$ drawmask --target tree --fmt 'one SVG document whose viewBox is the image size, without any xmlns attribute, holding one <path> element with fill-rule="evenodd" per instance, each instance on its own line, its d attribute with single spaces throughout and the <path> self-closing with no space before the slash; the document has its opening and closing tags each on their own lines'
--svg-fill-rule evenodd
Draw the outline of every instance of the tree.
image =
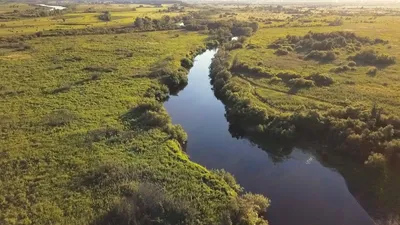
<svg viewBox="0 0 400 225">
<path fill-rule="evenodd" d="M 134 22 L 134 25 L 136 28 L 143 29 L 144 25 L 143 19 L 139 17 L 137 17 Z"/>
<path fill-rule="evenodd" d="M 109 11 L 105 11 L 102 15 L 99 16 L 99 19 L 103 21 L 111 21 L 111 15 Z"/>
</svg>

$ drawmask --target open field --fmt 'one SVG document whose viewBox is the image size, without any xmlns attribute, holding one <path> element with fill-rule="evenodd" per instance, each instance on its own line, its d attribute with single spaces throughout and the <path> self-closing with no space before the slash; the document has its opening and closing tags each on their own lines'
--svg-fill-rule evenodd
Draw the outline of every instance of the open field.
<svg viewBox="0 0 400 225">
<path fill-rule="evenodd" d="M 31 5 L 19 4 L 0 4 L 0 8 L 4 8 L 0 12 L 0 16 L 10 17 L 15 19 L 0 19 L 0 36 L 11 35 L 17 35 L 34 33 L 40 31 L 62 29 L 66 30 L 75 29 L 81 29 L 93 27 L 112 27 L 126 25 L 132 25 L 136 17 L 144 17 L 146 16 L 154 19 L 158 19 L 164 16 L 173 16 L 182 15 L 182 12 L 165 12 L 162 10 L 166 10 L 172 5 L 164 5 L 160 7 L 149 5 L 127 4 L 128 5 L 109 4 L 69 5 L 63 14 L 44 17 L 23 17 L 19 16 L 19 13 L 11 13 L 16 9 L 21 12 L 28 9 L 33 9 L 38 8 Z M 111 21 L 103 21 L 98 18 L 105 11 L 109 11 L 111 14 Z M 194 9 L 188 8 L 187 11 L 193 11 Z"/>
<path fill-rule="evenodd" d="M 232 176 L 223 171 L 211 171 L 189 160 L 182 147 L 186 140 L 186 132 L 178 125 L 173 125 L 161 102 L 169 96 L 169 83 L 178 82 L 189 72 L 181 66 L 181 59 L 189 60 L 205 47 L 206 35 L 194 32 L 176 31 L 155 31 L 119 34 L 99 34 L 72 36 L 37 37 L 15 43 L 5 41 L 0 44 L 0 97 L 2 101 L 0 108 L 0 171 L 0 224 L 120 224 L 127 221 L 131 224 L 145 224 L 154 219 L 163 224 L 215 224 L 227 219 L 234 220 L 243 216 L 245 220 L 257 220 L 264 225 L 265 220 L 258 218 L 258 210 L 265 210 L 269 203 L 263 196 L 255 195 L 238 196 L 241 190 Z M 47 17 L 4 22 L 8 24 L 31 24 L 48 29 L 58 28 L 59 24 Z M 112 12 L 113 22 L 133 20 L 134 15 L 161 16 L 166 14 L 139 10 L 135 12 Z M 106 25 L 94 18 L 97 14 L 77 13 L 76 22 L 85 21 L 95 26 Z M 1 35 L 16 34 L 1 27 Z M 31 27 L 20 32 L 25 34 L 37 28 Z M 75 14 L 65 14 L 67 23 Z M 14 49 L 16 44 L 23 47 Z M 243 213 L 238 216 L 239 209 Z"/>
</svg>

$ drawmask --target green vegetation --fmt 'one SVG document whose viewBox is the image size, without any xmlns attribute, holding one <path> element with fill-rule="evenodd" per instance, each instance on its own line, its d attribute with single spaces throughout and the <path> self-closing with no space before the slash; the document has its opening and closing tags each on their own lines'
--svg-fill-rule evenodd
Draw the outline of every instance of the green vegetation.
<svg viewBox="0 0 400 225">
<path fill-rule="evenodd" d="M 0 96 L 3 100 L 0 109 L 0 171 L 0 224 L 268 224 L 262 217 L 269 204 L 269 200 L 260 195 L 244 193 L 233 177 L 225 171 L 211 171 L 191 161 L 183 151 L 187 136 L 181 126 L 172 124 L 169 116 L 162 105 L 169 95 L 183 87 L 187 82 L 187 74 L 194 56 L 204 49 L 208 39 L 206 35 L 194 32 L 172 31 L 137 32 L 136 28 L 110 27 L 103 22 L 96 22 L 99 28 L 84 28 L 80 26 L 55 31 L 48 30 L 31 34 L 36 28 L 21 31 L 25 36 L 0 37 Z M 112 14 L 111 24 L 121 20 L 120 15 L 125 12 L 93 5 L 89 7 L 78 5 L 64 14 L 67 21 L 72 20 L 72 13 L 81 18 L 88 14 L 92 20 L 107 19 Z M 144 6 L 125 13 L 140 13 L 165 19 L 163 12 L 153 11 L 153 6 Z M 20 19 L 15 24 L 22 22 L 51 29 L 52 25 L 41 20 Z M 8 35 L 11 21 L 7 21 L 5 28 L 0 28 L 0 34 Z M 98 8 L 109 13 L 97 14 Z M 134 23 L 134 17 L 129 17 L 130 23 Z M 185 11 L 179 6 L 179 13 Z"/>
<path fill-rule="evenodd" d="M 361 160 L 365 160 L 373 152 L 377 152 L 391 156 L 400 149 L 396 144 L 399 137 L 399 116 L 392 105 L 384 105 L 389 99 L 385 96 L 364 92 L 362 100 L 358 100 L 359 93 L 350 94 L 354 91 L 354 84 L 360 88 L 366 85 L 375 85 L 360 70 L 364 70 L 369 76 L 376 76 L 378 71 L 376 67 L 368 69 L 364 65 L 374 65 L 382 69 L 391 65 L 395 64 L 395 57 L 387 54 L 378 54 L 376 50 L 368 50 L 375 46 L 381 49 L 389 42 L 375 37 L 363 37 L 351 32 L 345 32 L 337 31 L 325 33 L 308 32 L 305 36 L 288 35 L 276 39 L 270 43 L 262 43 L 263 37 L 271 38 L 271 29 L 261 30 L 245 42 L 258 47 L 221 50 L 218 57 L 213 62 L 211 73 L 218 95 L 228 104 L 228 121 L 238 123 L 246 130 L 249 135 L 259 135 L 264 134 L 283 139 L 290 138 L 305 138 L 324 140 L 330 143 L 335 148 L 351 155 L 357 155 Z M 390 71 L 378 78 L 384 80 L 390 80 L 394 70 L 384 69 Z M 343 101 L 338 93 L 346 94 L 347 101 Z M 228 79 L 219 80 L 222 72 L 224 77 L 232 77 Z M 393 94 L 394 100 L 399 98 L 395 92 L 388 92 Z M 292 60 L 290 64 L 282 66 L 288 60 Z M 329 74 L 331 71 L 339 75 L 334 76 Z M 351 55 L 354 49 L 358 51 L 355 55 Z M 284 98 L 288 94 L 293 96 Z M 265 47 L 259 46 L 261 42 Z M 292 54 L 290 49 L 295 49 Z M 265 61 L 265 53 L 268 57 Z M 332 65 L 338 65 L 332 69 Z M 227 72 L 233 74 L 227 76 Z M 388 87 L 383 84 L 382 88 Z"/>
<path fill-rule="evenodd" d="M 396 60 L 400 56 L 398 52 L 399 37 L 395 24 L 399 22 L 399 10 L 389 9 L 374 17 L 372 10 L 338 9 L 326 9 L 329 13 L 305 7 L 293 14 L 294 7 L 271 8 L 259 6 L 235 11 L 234 19 L 257 21 L 261 25 L 256 33 L 243 42 L 241 48 L 221 48 L 213 61 L 210 74 L 215 93 L 224 103 L 227 111 L 226 115 L 231 127 L 235 127 L 234 136 L 243 136 L 262 146 L 268 136 L 270 140 L 296 143 L 316 140 L 321 146 L 328 146 L 320 151 L 322 161 L 327 161 L 328 166 L 334 165 L 349 183 L 350 187 L 362 193 L 367 193 L 369 200 L 366 205 L 373 205 L 373 212 L 379 211 L 380 215 L 399 215 L 400 211 L 399 203 L 400 199 L 395 190 L 400 187 L 400 181 L 396 172 L 400 150 L 400 115 L 398 109 L 400 100 L 398 75 L 400 67 Z M 278 157 L 282 155 L 286 156 L 286 152 L 277 152 Z M 340 155 L 340 163 L 333 161 Z M 338 18 L 345 12 L 349 14 L 345 17 Z M 367 18 L 373 18 L 373 23 Z M 341 157 L 353 160 L 343 160 Z M 353 167 L 358 168 L 356 173 Z"/>
</svg>

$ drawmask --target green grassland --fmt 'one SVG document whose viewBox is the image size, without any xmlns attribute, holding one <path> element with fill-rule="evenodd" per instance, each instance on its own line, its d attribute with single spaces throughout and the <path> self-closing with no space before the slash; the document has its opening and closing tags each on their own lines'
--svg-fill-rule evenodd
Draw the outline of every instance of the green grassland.
<svg viewBox="0 0 400 225">
<path fill-rule="evenodd" d="M 375 103 L 384 108 L 388 113 L 398 115 L 398 110 L 400 99 L 399 90 L 400 86 L 397 81 L 399 81 L 398 75 L 400 68 L 397 64 L 379 70 L 376 76 L 369 76 L 365 74 L 369 68 L 368 66 L 360 66 L 355 70 L 336 74 L 330 71 L 335 67 L 345 65 L 348 63 L 347 57 L 355 53 L 347 53 L 346 50 L 339 50 L 339 54 L 336 60 L 330 63 L 321 63 L 317 61 L 300 59 L 296 52 L 291 52 L 287 55 L 283 56 L 274 55 L 275 49 L 267 49 L 267 45 L 279 38 L 289 35 L 305 36 L 310 30 L 310 28 L 292 28 L 281 28 L 261 29 L 252 37 L 247 41 L 256 47 L 252 49 L 241 49 L 233 52 L 239 61 L 247 64 L 251 67 L 261 67 L 276 71 L 287 70 L 295 71 L 305 76 L 313 72 L 319 72 L 331 74 L 336 83 L 328 88 L 320 88 L 316 87 L 312 88 L 299 90 L 296 95 L 286 95 L 290 88 L 282 83 L 271 83 L 269 78 L 245 76 L 244 78 L 254 82 L 262 86 L 259 88 L 255 87 L 262 96 L 272 101 L 279 108 L 285 110 L 294 111 L 299 105 L 303 105 L 308 108 L 314 108 L 315 105 L 325 105 L 325 109 L 336 107 L 341 107 L 350 105 L 357 106 L 370 107 Z M 398 48 L 398 39 L 392 36 L 396 33 L 392 25 L 394 18 L 380 18 L 380 24 L 364 24 L 361 26 L 357 24 L 347 24 L 340 27 L 329 27 L 313 28 L 311 32 L 328 32 L 345 30 L 357 32 L 356 34 L 372 38 L 381 38 L 389 41 L 389 45 L 383 45 L 365 46 L 364 49 L 374 49 L 380 52 L 399 57 Z M 271 98 L 270 95 L 277 96 L 281 96 L 281 98 Z"/>
<path fill-rule="evenodd" d="M 379 210 L 378 217 L 399 216 L 400 199 L 395 190 L 400 186 L 398 175 L 398 156 L 400 152 L 400 96 L 399 31 L 396 25 L 400 20 L 398 8 L 382 9 L 371 8 L 363 10 L 350 8 L 344 9 L 325 7 L 294 11 L 295 7 L 280 9 L 260 6 L 237 9 L 226 9 L 213 18 L 223 20 L 237 19 L 244 21 L 256 21 L 259 25 L 257 32 L 226 44 L 219 50 L 210 67 L 210 75 L 216 96 L 226 105 L 226 117 L 232 127 L 235 136 L 246 137 L 261 147 L 271 143 L 290 143 L 301 146 L 309 144 L 316 148 L 322 161 L 335 168 L 341 173 L 355 193 L 368 193 L 360 201 L 374 217 Z M 287 153 L 266 148 L 276 157 L 285 157 Z M 340 169 L 344 165 L 358 170 L 353 174 L 346 169 Z"/>
<path fill-rule="evenodd" d="M 235 72 L 233 67 L 233 73 L 237 75 L 232 78 L 232 87 L 236 82 L 239 86 L 247 87 L 247 92 L 251 94 L 252 102 L 255 106 L 263 108 L 272 115 L 281 115 L 285 117 L 295 113 L 312 110 L 323 113 L 351 108 L 356 108 L 362 111 L 370 111 L 374 106 L 380 108 L 382 113 L 388 117 L 394 118 L 395 136 L 397 132 L 397 119 L 400 115 L 398 111 L 400 99 L 399 90 L 400 90 L 399 75 L 400 67 L 398 63 L 391 63 L 387 65 L 375 65 L 361 62 L 351 67 L 347 66 L 352 60 L 348 58 L 354 56 L 358 53 L 370 50 L 376 51 L 378 55 L 382 54 L 399 59 L 398 34 L 395 24 L 399 23 L 399 18 L 395 16 L 383 16 L 375 17 L 372 23 L 364 23 L 359 21 L 368 20 L 371 16 L 356 16 L 345 20 L 341 26 L 318 26 L 312 27 L 289 23 L 281 27 L 261 27 L 257 33 L 247 39 L 245 47 L 230 51 L 230 65 L 238 64 L 247 71 L 240 70 Z M 282 49 L 289 47 L 288 51 L 271 47 L 271 44 L 288 42 L 286 39 L 288 35 L 303 37 L 311 32 L 316 35 L 333 33 L 339 31 L 353 34 L 358 37 L 373 40 L 379 38 L 379 43 L 367 43 L 359 46 L 355 49 L 347 47 L 339 48 L 333 48 L 332 52 L 334 59 L 328 62 L 306 58 L 308 53 L 294 50 L 295 45 L 289 46 L 282 45 Z M 314 81 L 310 83 L 310 87 L 300 88 L 289 83 L 278 73 L 295 73 L 303 83 L 312 73 L 319 73 L 328 76 L 333 82 L 329 85 L 314 85 Z M 344 66 L 346 71 L 340 71 Z"/>
<path fill-rule="evenodd" d="M 269 203 L 264 197 L 257 195 L 240 195 L 241 189 L 235 182 L 233 177 L 223 171 L 211 171 L 190 161 L 181 148 L 186 139 L 186 134 L 179 125 L 173 125 L 161 102 L 168 96 L 168 87 L 162 84 L 164 74 L 151 73 L 160 69 L 187 74 L 187 69 L 181 67 L 181 59 L 194 57 L 197 52 L 205 47 L 206 35 L 181 31 L 156 31 L 120 34 L 42 37 L 23 41 L 24 49 L 7 48 L 4 44 L 0 49 L 0 131 L 0 224 L 220 224 L 224 222 L 249 221 L 265 224 L 265 220 L 258 218 L 258 212 L 265 210 Z M 43 28 L 58 26 L 56 22 L 49 22 L 48 18 L 20 19 L 14 23 L 30 23 Z M 136 12 L 119 12 L 133 22 L 133 15 L 142 13 L 140 9 Z M 80 20 L 96 15 L 79 14 Z M 8 35 L 2 28 L 1 34 Z M 113 16 L 120 15 L 112 12 Z"/>
<path fill-rule="evenodd" d="M 114 4 L 91 4 L 89 5 L 73 5 L 67 6 L 67 8 L 63 14 L 44 17 L 23 17 L 19 16 L 19 13 L 14 14 L 10 14 L 16 17 L 12 19 L 0 19 L 0 36 L 11 35 L 17 35 L 33 33 L 41 31 L 62 29 L 66 30 L 75 29 L 81 29 L 95 27 L 111 27 L 127 25 L 132 25 L 136 17 L 142 17 L 146 16 L 153 19 L 157 19 L 167 15 L 172 16 L 182 15 L 182 12 L 170 12 L 162 11 L 168 9 L 169 5 L 163 5 L 162 7 L 158 7 L 149 5 L 143 5 L 143 7 L 138 7 L 141 5 L 133 4 L 122 5 Z M 28 9 L 35 9 L 34 5 L 18 4 L 18 8 L 16 8 L 15 4 L 0 4 L 1 9 L 0 14 L 6 16 L 15 9 L 19 10 L 21 13 Z M 111 12 L 112 21 L 103 21 L 98 18 L 105 10 Z M 188 8 L 187 11 L 193 11 L 194 9 Z"/>
</svg>

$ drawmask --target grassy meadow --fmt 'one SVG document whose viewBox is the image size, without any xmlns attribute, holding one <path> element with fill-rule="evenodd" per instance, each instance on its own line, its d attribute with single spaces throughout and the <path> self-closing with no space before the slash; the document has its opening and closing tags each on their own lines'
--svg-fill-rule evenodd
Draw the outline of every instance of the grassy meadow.
<svg viewBox="0 0 400 225">
<path fill-rule="evenodd" d="M 400 69 L 399 58 L 400 34 L 397 25 L 400 21 L 398 8 L 367 8 L 363 11 L 356 7 L 323 7 L 310 9 L 298 7 L 260 6 L 237 9 L 226 9 L 213 18 L 224 20 L 236 19 L 244 21 L 255 21 L 260 25 L 256 32 L 226 44 L 219 50 L 210 67 L 210 75 L 215 93 L 226 105 L 226 117 L 239 136 L 243 136 L 262 146 L 265 142 L 292 143 L 315 143 L 323 161 L 334 161 L 335 156 L 347 157 L 360 172 L 356 175 L 338 169 L 352 188 L 357 186 L 359 192 L 369 193 L 359 201 L 369 203 L 368 210 L 373 215 L 378 211 L 381 215 L 398 218 L 400 199 L 395 190 L 400 186 L 398 175 L 398 158 L 400 151 Z M 340 161 L 331 165 L 344 163 Z"/>
<path fill-rule="evenodd" d="M 187 136 L 181 126 L 173 125 L 162 104 L 168 97 L 170 91 L 164 80 L 175 82 L 177 78 L 174 74 L 188 74 L 188 69 L 181 66 L 183 58 L 188 62 L 205 47 L 207 35 L 179 30 L 126 33 L 122 34 L 94 34 L 90 35 L 19 38 L 18 34 L 27 34 L 42 29 L 57 29 L 65 26 L 58 19 L 51 17 L 21 18 L 1 22 L 0 37 L 7 37 L 12 34 L 17 43 L 9 42 L 4 38 L 0 45 L 0 156 L 0 224 L 202 224 L 220 224 L 224 222 L 255 221 L 259 224 L 268 223 L 257 214 L 268 207 L 269 201 L 261 195 L 244 194 L 232 176 L 224 171 L 211 171 L 190 161 L 183 149 Z M 111 25 L 133 22 L 136 15 L 161 17 L 165 13 L 158 13 L 158 8 L 139 8 L 135 11 L 128 11 L 119 5 L 113 7 Z M 77 11 L 63 14 L 67 22 L 90 24 L 94 26 L 107 26 L 97 18 L 98 13 L 82 13 L 88 6 L 76 6 Z M 87 25 L 66 25 L 64 29 L 73 29 Z M 99 6 L 95 10 L 107 10 L 111 5 Z"/>
<path fill-rule="evenodd" d="M 373 38 L 381 38 L 390 42 L 386 45 L 381 44 L 362 47 L 365 49 L 373 49 L 399 58 L 399 52 L 396 47 L 400 44 L 398 38 L 394 37 L 397 33 L 394 25 L 400 21 L 397 17 L 384 17 L 379 19 L 376 23 L 370 24 L 349 23 L 339 27 L 319 27 L 311 29 L 307 27 L 291 28 L 280 28 L 260 29 L 255 35 L 248 39 L 249 44 L 254 45 L 254 49 L 244 49 L 236 50 L 232 52 L 239 61 L 247 64 L 251 67 L 260 67 L 276 71 L 288 70 L 295 71 L 305 76 L 315 72 L 329 73 L 335 80 L 335 84 L 326 88 L 313 87 L 313 88 L 299 90 L 295 95 L 288 95 L 290 87 L 281 82 L 274 83 L 268 78 L 249 76 L 238 77 L 237 79 L 247 80 L 258 85 L 254 87 L 259 95 L 266 99 L 279 110 L 289 111 L 293 111 L 297 110 L 299 106 L 305 107 L 310 109 L 315 108 L 326 110 L 337 107 L 339 108 L 347 106 L 359 106 L 367 108 L 372 107 L 374 103 L 384 108 L 386 112 L 399 116 L 398 109 L 400 102 L 400 95 L 399 76 L 400 66 L 397 64 L 378 69 L 377 75 L 372 76 L 366 74 L 370 66 L 357 66 L 356 70 L 337 73 L 330 71 L 336 67 L 347 65 L 349 61 L 347 58 L 355 53 L 348 53 L 346 49 L 336 50 L 340 52 L 337 57 L 333 62 L 327 63 L 322 63 L 317 61 L 301 59 L 296 52 L 291 52 L 287 55 L 281 56 L 274 54 L 275 50 L 267 47 L 272 42 L 287 35 L 305 36 L 309 31 L 316 33 L 339 31 L 349 31 L 356 32 L 357 35 Z"/>
<path fill-rule="evenodd" d="M 0 4 L 0 31 L 0 36 L 8 36 L 35 33 L 42 31 L 63 29 L 61 30 L 80 29 L 95 27 L 112 27 L 128 25 L 132 25 L 136 17 L 142 17 L 146 16 L 154 19 L 158 19 L 165 15 L 172 16 L 182 15 L 182 12 L 170 12 L 162 11 L 167 9 L 173 5 L 163 5 L 160 7 L 152 5 L 126 4 L 93 4 L 71 5 L 66 5 L 67 8 L 63 14 L 45 17 L 24 17 L 19 15 L 28 9 L 33 10 L 36 8 L 46 10 L 46 8 L 40 7 L 33 5 L 8 3 L 10 4 Z M 111 12 L 111 21 L 103 21 L 98 18 L 105 10 Z M 14 18 L 12 19 L 1 19 L 1 16 Z M 14 10 L 18 10 L 18 13 L 13 13 Z M 189 8 L 188 11 L 193 10 Z"/>
</svg>

